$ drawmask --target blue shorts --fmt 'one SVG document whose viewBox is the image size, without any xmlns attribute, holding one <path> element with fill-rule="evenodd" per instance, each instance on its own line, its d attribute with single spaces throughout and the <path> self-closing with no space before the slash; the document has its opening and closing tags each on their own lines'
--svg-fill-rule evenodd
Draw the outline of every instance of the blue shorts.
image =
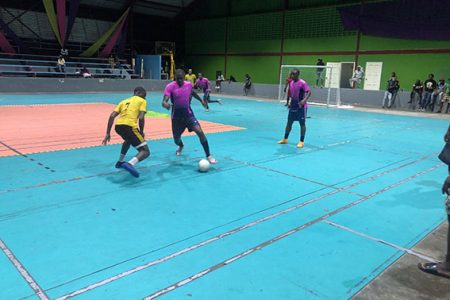
<svg viewBox="0 0 450 300">
<path fill-rule="evenodd" d="M 176 118 L 172 119 L 172 127 L 173 137 L 177 137 L 181 136 L 185 129 L 188 129 L 189 133 L 193 131 L 195 126 L 200 126 L 199 122 L 198 121 L 195 116 L 188 116 L 186 117 L 180 118 Z"/>
<path fill-rule="evenodd" d="M 305 121 L 307 116 L 307 108 L 302 107 L 302 108 L 295 109 L 297 110 L 290 109 L 288 115 L 288 120 L 289 122 L 293 122 L 298 121 L 302 126 L 305 125 Z"/>
</svg>

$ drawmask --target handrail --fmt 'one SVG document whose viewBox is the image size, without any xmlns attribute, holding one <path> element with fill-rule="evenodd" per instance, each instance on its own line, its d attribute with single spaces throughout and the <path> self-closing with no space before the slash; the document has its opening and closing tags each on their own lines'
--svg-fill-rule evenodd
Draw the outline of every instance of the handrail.
<svg viewBox="0 0 450 300">
<path fill-rule="evenodd" d="M 4 64 L 0 64 L 0 67 L 7 67 L 26 68 L 57 68 L 59 67 L 55 65 L 47 66 L 27 65 L 20 65 Z M 116 70 L 128 72 L 129 71 L 134 73 L 134 69 L 128 69 L 110 68 L 91 68 L 91 70 L 106 70 L 111 71 Z M 74 66 L 68 67 L 66 65 L 65 69 L 81 69 L 78 67 L 72 67 Z"/>
<path fill-rule="evenodd" d="M 83 76 L 78 73 L 55 72 L 43 71 L 24 71 L 4 70 L 0 70 L 0 74 L 10 73 L 15 74 L 15 73 L 32 74 L 45 74 L 62 75 L 66 75 Z M 95 74 L 90 74 L 94 77 L 109 77 L 107 76 L 114 77 L 122 77 L 125 75 L 121 74 L 107 74 L 109 73 L 101 74 L 97 74 L 93 73 Z M 139 75 L 137 74 L 127 74 L 131 77 L 136 77 Z"/>
<path fill-rule="evenodd" d="M 21 56 L 40 57 L 49 57 L 57 59 L 60 56 L 58 55 L 46 55 L 28 54 L 12 54 L 0 53 L 0 55 L 15 56 Z M 94 60 L 107 61 L 108 58 L 98 58 L 84 57 L 68 56 L 72 58 L 72 59 L 89 60 Z M 126 61 L 126 59 L 120 59 L 118 60 Z"/>
<path fill-rule="evenodd" d="M 49 63 L 56 64 L 56 61 L 44 60 L 40 60 L 22 59 L 18 59 L 4 58 L 0 57 L 0 61 L 2 60 L 13 61 L 32 62 Z M 72 64 L 91 65 L 111 65 L 108 63 L 87 63 L 79 62 L 69 61 L 65 63 L 67 64 L 66 65 Z M 126 66 L 131 68 L 131 65 L 129 64 L 122 64 L 121 62 L 121 66 Z"/>
</svg>

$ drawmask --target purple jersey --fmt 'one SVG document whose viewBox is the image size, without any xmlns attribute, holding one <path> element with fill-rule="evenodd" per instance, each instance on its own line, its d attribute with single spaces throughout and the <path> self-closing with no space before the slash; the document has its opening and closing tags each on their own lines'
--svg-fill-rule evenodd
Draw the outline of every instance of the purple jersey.
<svg viewBox="0 0 450 300">
<path fill-rule="evenodd" d="M 210 91 L 210 84 L 209 80 L 205 77 L 201 78 L 203 79 L 198 79 L 196 82 L 196 86 L 200 89 L 202 89 L 204 93 L 205 92 Z"/>
<path fill-rule="evenodd" d="M 190 106 L 191 100 L 192 89 L 193 89 L 191 82 L 187 81 L 184 81 L 183 85 L 179 86 L 175 80 L 166 86 L 164 92 L 164 96 L 170 97 L 172 104 L 172 118 L 182 118 L 189 117 L 194 115 Z"/>
<path fill-rule="evenodd" d="M 299 102 L 302 101 L 305 96 L 305 93 L 310 91 L 310 89 L 307 83 L 302 79 L 298 79 L 297 81 L 292 80 L 289 84 L 289 89 L 291 97 L 291 105 L 290 103 L 291 110 L 297 110 L 299 107 Z M 306 108 L 307 107 L 307 103 L 306 102 L 305 107 Z"/>
</svg>

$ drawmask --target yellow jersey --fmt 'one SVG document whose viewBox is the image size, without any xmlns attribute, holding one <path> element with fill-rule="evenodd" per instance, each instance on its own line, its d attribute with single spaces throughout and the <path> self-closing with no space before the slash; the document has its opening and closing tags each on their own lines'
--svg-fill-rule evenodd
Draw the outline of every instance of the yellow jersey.
<svg viewBox="0 0 450 300">
<path fill-rule="evenodd" d="M 120 115 L 115 125 L 127 125 L 134 128 L 138 128 L 138 123 L 139 113 L 148 111 L 146 110 L 147 103 L 145 99 L 138 96 L 134 96 L 124 100 L 120 102 L 114 110 L 116 112 Z"/>
<path fill-rule="evenodd" d="M 190 81 L 194 87 L 195 83 L 195 82 L 197 78 L 195 74 L 186 74 L 185 76 L 185 80 Z"/>
</svg>

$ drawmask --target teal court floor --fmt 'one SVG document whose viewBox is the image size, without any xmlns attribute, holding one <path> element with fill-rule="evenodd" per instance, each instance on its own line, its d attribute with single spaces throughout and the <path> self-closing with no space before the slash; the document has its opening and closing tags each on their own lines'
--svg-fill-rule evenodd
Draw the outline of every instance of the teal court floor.
<svg viewBox="0 0 450 300">
<path fill-rule="evenodd" d="M 294 125 L 289 145 L 276 145 L 283 134 L 287 113 L 283 104 L 223 97 L 223 106 L 213 105 L 210 113 L 204 112 L 198 103 L 192 103 L 198 119 L 242 127 L 246 129 L 208 135 L 212 152 L 220 162 L 207 173 L 198 173 L 195 167 L 204 154 L 196 137 L 185 137 L 184 156 L 175 157 L 175 146 L 171 139 L 149 141 L 151 157 L 137 166 L 142 176 L 137 179 L 114 167 L 121 146 L 115 145 L 11 156 L 0 158 L 0 299 L 347 299 L 355 294 L 445 220 L 440 186 L 448 171 L 437 159 L 449 121 L 444 120 L 382 114 L 310 106 L 305 149 L 296 149 L 300 127 Z M 0 95 L 0 119 L 3 105 L 24 105 L 97 102 L 117 103 L 128 94 L 65 94 L 7 95 Z M 149 109 L 162 113 L 161 94 L 153 93 L 148 95 Z M 419 253 L 412 253 L 425 259 L 431 259 Z"/>
</svg>

